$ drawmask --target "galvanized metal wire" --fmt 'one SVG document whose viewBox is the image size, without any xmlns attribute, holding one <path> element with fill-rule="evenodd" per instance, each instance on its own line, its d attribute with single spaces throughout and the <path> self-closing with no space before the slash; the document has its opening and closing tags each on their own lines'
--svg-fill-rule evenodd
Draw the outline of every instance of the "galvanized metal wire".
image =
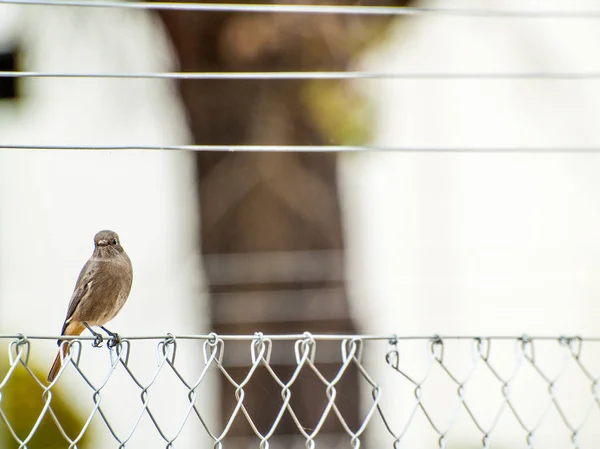
<svg viewBox="0 0 600 449">
<path fill-rule="evenodd" d="M 69 151 L 91 150 L 100 151 L 133 150 L 164 151 L 164 150 L 177 151 L 242 152 L 328 152 L 351 153 L 359 152 L 426 153 L 446 153 L 467 154 L 471 153 L 524 154 L 543 154 L 562 153 L 583 154 L 600 152 L 600 146 L 583 147 L 579 146 L 568 147 L 564 146 L 558 147 L 523 147 L 519 146 L 509 147 L 453 147 L 385 146 L 363 145 L 141 145 L 35 145 L 13 144 L 0 144 L 0 150 L 46 150 Z"/>
<path fill-rule="evenodd" d="M 93 337 L 68 337 L 63 344 L 70 346 L 63 369 L 56 380 L 49 385 L 35 374 L 32 367 L 39 355 L 37 348 L 43 341 L 56 336 L 0 335 L 0 340 L 8 346 L 8 368 L 0 372 L 0 425 L 5 427 L 19 448 L 26 448 L 45 417 L 49 416 L 57 426 L 68 447 L 75 448 L 95 418 L 99 418 L 112 437 L 116 447 L 123 447 L 134 437 L 143 418 L 149 418 L 166 447 L 174 447 L 188 421 L 197 421 L 215 448 L 223 448 L 234 420 L 243 418 L 254 431 L 256 447 L 267 449 L 285 415 L 292 419 L 306 448 L 313 448 L 326 420 L 337 419 L 347 435 L 348 447 L 359 448 L 366 432 L 375 425 L 384 426 L 388 447 L 402 448 L 407 434 L 418 418 L 423 419 L 436 437 L 437 447 L 444 448 L 457 416 L 465 413 L 473 425 L 470 431 L 476 434 L 485 449 L 500 430 L 500 421 L 507 415 L 518 423 L 518 438 L 526 448 L 532 448 L 550 410 L 557 413 L 571 441 L 569 448 L 585 447 L 579 437 L 582 431 L 592 432 L 596 442 L 600 434 L 599 418 L 598 365 L 592 363 L 600 338 L 556 336 L 504 336 L 490 337 L 468 336 L 315 335 L 307 332 L 293 335 L 216 335 L 189 335 L 139 336 L 123 338 L 110 351 L 110 366 L 95 383 L 79 362 L 84 357 L 107 357 L 105 352 L 92 348 L 89 342 Z M 27 434 L 19 434 L 3 409 L 7 405 L 2 399 L 13 385 L 9 381 L 17 369 L 24 369 L 35 382 L 44 404 L 35 423 Z M 66 371 L 82 379 L 92 403 L 82 429 L 78 434 L 68 434 L 54 410 L 53 391 Z M 280 398 L 270 398 L 281 407 L 269 429 L 259 429 L 245 404 L 245 390 L 258 369 L 266 370 L 280 390 Z M 216 373 L 234 388 L 236 405 L 228 420 L 219 428 L 210 425 L 200 408 L 199 388 L 209 373 Z M 141 410 L 129 429 L 115 429 L 115 418 L 102 405 L 107 384 L 117 371 L 131 379 L 130 388 L 138 391 Z M 159 375 L 165 371 L 172 373 L 182 386 L 189 405 L 179 418 L 179 427 L 167 431 L 151 404 Z M 316 375 L 323 386 L 322 394 L 326 404 L 318 423 L 310 429 L 300 422 L 291 402 L 300 373 L 307 371 Z M 351 366 L 357 369 L 370 399 L 358 427 L 351 427 L 336 402 L 336 388 Z M 575 419 L 558 392 L 557 386 L 566 378 L 565 370 L 569 367 L 577 371 L 580 385 L 568 386 L 589 389 L 588 401 Z M 526 377 L 525 391 L 541 385 L 545 391 L 540 418 L 535 421 L 526 419 L 514 387 L 522 381 L 527 368 L 534 377 Z M 493 420 L 484 419 L 473 406 L 472 385 L 482 370 L 492 379 L 492 387 L 477 394 L 485 396 L 499 395 L 500 399 Z M 293 341 L 293 374 L 287 379 L 281 379 L 271 367 L 274 342 Z M 243 379 L 233 379 L 224 360 L 232 342 L 246 342 L 249 356 L 249 367 Z M 181 371 L 177 348 L 183 340 L 194 341 L 201 345 L 198 361 L 202 366 L 199 375 L 191 378 Z M 320 371 L 314 355 L 324 342 L 338 342 L 339 363 L 336 375 L 327 379 Z M 140 339 L 155 343 L 156 359 L 150 372 L 139 372 L 129 364 L 130 356 L 135 352 L 134 343 Z M 408 419 L 393 419 L 384 403 L 386 396 L 394 396 L 394 388 L 408 387 L 413 393 L 413 400 L 394 403 L 394 410 L 403 409 Z M 437 387 L 429 381 L 434 371 L 442 374 L 454 391 L 452 404 L 445 402 Z M 501 344 L 512 346 L 511 369 L 500 365 L 494 354 Z M 395 380 L 390 389 L 384 390 L 374 372 L 392 374 Z M 456 363 L 458 358 L 451 348 L 457 344 L 468 351 L 467 363 Z M 426 368 L 417 374 L 410 357 L 423 357 Z M 449 424 L 436 416 L 437 409 L 453 410 Z M 542 348 L 558 368 L 551 370 L 538 353 Z M 421 354 L 408 351 L 406 344 L 419 344 Z M 423 398 L 432 389 L 436 399 L 433 403 Z M 363 360 L 366 352 L 370 353 L 369 362 Z"/>
<path fill-rule="evenodd" d="M 34 5 L 80 7 L 122 8 L 127 9 L 204 11 L 231 12 L 318 14 L 361 15 L 380 16 L 401 16 L 424 15 L 443 16 L 474 17 L 517 18 L 564 18 L 593 19 L 600 18 L 600 9 L 561 10 L 557 9 L 524 9 L 464 8 L 432 8 L 406 7 L 363 6 L 323 5 L 279 4 L 210 3 L 151 2 L 141 1 L 121 1 L 99 0 L 90 1 L 72 0 L 0 0 L 0 4 Z"/>
<path fill-rule="evenodd" d="M 216 12 L 278 14 L 334 14 L 358 16 L 399 16 L 501 18 L 511 19 L 526 18 L 542 18 L 590 20 L 600 19 L 600 8 L 582 8 L 571 5 L 567 8 L 511 8 L 487 6 L 482 8 L 460 7 L 400 7 L 303 4 L 270 4 L 165 2 L 94 0 L 0 0 L 0 5 L 10 5 L 83 8 L 108 8 L 146 10 L 172 10 L 191 11 L 199 13 Z M 581 72 L 565 70 L 527 72 L 501 71 L 481 72 L 417 71 L 395 72 L 359 71 L 311 71 L 197 72 L 136 72 L 124 73 L 93 71 L 88 72 L 48 71 L 14 71 L 0 71 L 0 78 L 37 79 L 51 78 L 73 79 L 174 80 L 335 80 L 372 80 L 400 82 L 411 80 L 481 80 L 494 81 L 511 80 L 515 81 L 594 82 L 600 79 L 600 72 L 595 71 Z M 428 147 L 356 145 L 179 145 L 175 143 L 163 145 L 97 145 L 86 142 L 76 145 L 47 145 L 1 142 L 0 149 L 36 150 L 40 149 L 61 150 L 145 150 L 224 151 L 335 152 L 452 153 L 599 153 L 600 147 L 595 146 L 583 147 L 458 147 L 444 146 Z"/>
<path fill-rule="evenodd" d="M 508 72 L 504 73 L 496 72 L 487 73 L 483 72 L 407 72 L 403 73 L 391 72 L 345 71 L 347 72 L 331 71 L 250 72 L 161 72 L 132 73 L 90 72 L 52 72 L 30 71 L 0 71 L 0 78 L 72 78 L 95 79 L 99 78 L 114 79 L 173 79 L 196 80 L 357 80 L 361 79 L 384 80 L 524 80 L 550 80 L 557 81 L 580 80 L 600 80 L 600 72 Z"/>
</svg>

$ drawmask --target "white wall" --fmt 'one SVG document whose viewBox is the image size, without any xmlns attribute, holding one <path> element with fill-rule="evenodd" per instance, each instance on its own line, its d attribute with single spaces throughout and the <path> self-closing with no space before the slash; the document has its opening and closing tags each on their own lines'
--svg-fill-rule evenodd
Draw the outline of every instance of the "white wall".
<svg viewBox="0 0 600 449">
<path fill-rule="evenodd" d="M 364 332 L 411 335 L 452 334 L 475 335 L 597 335 L 600 317 L 598 273 L 600 269 L 600 156 L 586 154 L 371 154 L 344 158 L 343 180 L 346 191 L 354 295 L 357 300 L 357 313 L 364 321 Z M 375 103 L 375 145 L 405 147 L 555 147 L 600 146 L 600 129 L 596 124 L 600 111 L 600 84 L 596 81 L 443 80 L 361 81 Z M 600 32 L 597 20 L 465 18 L 437 16 L 408 18 L 397 25 L 386 45 L 363 59 L 359 68 L 395 72 L 497 72 L 598 71 Z M 447 2 L 423 1 L 419 6 L 523 9 L 598 8 L 593 2 Z M 590 385 L 575 368 L 563 380 L 565 408 L 581 411 L 591 398 Z M 515 390 L 514 396 L 522 395 L 520 408 L 534 417 L 548 402 L 547 385 L 533 373 L 523 372 L 536 388 Z M 546 448 L 570 445 L 566 427 L 552 410 L 536 441 Z M 387 410 L 399 430 L 403 413 L 412 402 L 398 393 L 402 380 L 388 371 L 381 374 L 385 391 L 403 404 L 394 407 L 390 398 Z M 485 421 L 499 405 L 489 397 L 500 396 L 500 385 L 489 376 L 475 391 L 473 401 L 480 404 Z M 444 382 L 442 374 L 426 388 L 438 400 L 437 409 L 448 409 L 456 395 L 456 386 Z M 525 447 L 524 433 L 507 423 L 496 431 L 493 447 Z M 420 416 L 404 447 L 437 447 L 437 437 L 426 432 L 428 440 L 416 429 L 431 429 Z M 454 441 L 460 440 L 460 431 L 468 432 L 476 448 L 482 437 L 462 411 L 455 425 Z M 505 368 L 514 364 L 515 352 L 498 348 L 497 365 Z M 549 359 L 550 373 L 560 365 L 562 354 L 557 343 Z M 390 443 L 382 428 L 371 435 L 377 448 Z M 586 443 L 598 443 L 599 436 L 589 424 Z M 597 348 L 587 348 L 588 361 L 597 362 Z M 368 361 L 381 364 L 383 355 L 374 353 Z M 464 354 L 465 346 L 453 354 Z"/>
<path fill-rule="evenodd" d="M 107 327 L 124 335 L 163 335 L 167 333 L 206 333 L 203 304 L 198 302 L 201 285 L 197 239 L 197 213 L 192 155 L 179 152 L 114 152 L 0 151 L 0 328 L 2 333 L 58 335 L 77 276 L 93 249 L 93 235 L 104 228 L 117 230 L 134 266 L 134 285 L 128 302 L 118 317 Z M 18 105 L 0 104 L 0 138 L 3 144 L 150 144 L 185 143 L 189 141 L 181 105 L 176 100 L 172 84 L 158 81 L 38 79 L 25 81 L 24 98 Z M 23 24 L 13 30 L 23 40 L 26 53 L 23 70 L 88 72 L 166 71 L 173 70 L 162 33 L 158 33 L 148 13 L 112 9 L 22 8 L 15 10 L 14 20 Z M 128 433 L 141 409 L 140 392 L 121 370 L 109 382 L 102 403 L 120 435 Z M 172 433 L 183 416 L 187 402 L 186 392 L 176 389 L 177 380 L 167 373 L 160 378 L 160 389 L 151 390 L 151 405 L 168 433 Z M 155 346 L 139 342 L 132 353 L 131 368 L 147 383 L 156 365 Z M 82 360 L 83 368 L 98 383 L 104 378 L 109 360 L 106 349 L 91 351 L 88 344 Z M 156 447 L 161 440 L 146 416 L 132 441 L 131 447 Z M 71 369 L 58 384 L 84 392 L 77 406 L 88 413 L 91 409 L 91 393 Z M 34 344 L 34 360 L 46 371 L 57 351 L 54 341 Z M 186 355 L 182 348 L 177 359 L 183 370 L 196 371 L 198 352 Z M 100 429 L 101 443 L 96 447 L 112 447 L 110 434 Z M 196 430 L 184 434 L 180 447 L 190 447 Z M 0 18 L 10 9 L 0 5 Z"/>
</svg>

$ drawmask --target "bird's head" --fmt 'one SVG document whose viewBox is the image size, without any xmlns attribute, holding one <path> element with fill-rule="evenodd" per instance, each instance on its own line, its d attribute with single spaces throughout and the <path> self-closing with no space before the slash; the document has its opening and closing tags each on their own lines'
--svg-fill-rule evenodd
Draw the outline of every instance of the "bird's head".
<svg viewBox="0 0 600 449">
<path fill-rule="evenodd" d="M 108 230 L 102 230 L 96 234 L 94 238 L 95 250 L 102 254 L 110 254 L 116 252 L 123 252 L 123 248 L 121 247 L 118 234 L 116 232 Z"/>
</svg>

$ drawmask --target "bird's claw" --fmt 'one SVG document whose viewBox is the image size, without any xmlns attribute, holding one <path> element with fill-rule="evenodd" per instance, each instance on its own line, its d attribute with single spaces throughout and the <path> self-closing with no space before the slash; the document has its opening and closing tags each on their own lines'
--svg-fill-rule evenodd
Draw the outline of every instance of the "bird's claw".
<svg viewBox="0 0 600 449">
<path fill-rule="evenodd" d="M 92 346 L 97 348 L 102 346 L 103 338 L 101 334 L 94 331 L 87 322 L 84 321 L 83 324 L 94 337 L 94 342 L 93 340 Z"/>
<path fill-rule="evenodd" d="M 93 342 L 92 345 L 92 346 L 96 348 L 101 347 L 104 339 L 103 338 L 101 334 L 97 333 L 93 336 L 95 337 Z"/>
<path fill-rule="evenodd" d="M 121 339 L 120 335 L 116 333 L 112 333 L 112 339 L 110 339 L 107 343 L 107 347 L 109 348 L 113 348 L 121 344 L 122 339 Z"/>
</svg>

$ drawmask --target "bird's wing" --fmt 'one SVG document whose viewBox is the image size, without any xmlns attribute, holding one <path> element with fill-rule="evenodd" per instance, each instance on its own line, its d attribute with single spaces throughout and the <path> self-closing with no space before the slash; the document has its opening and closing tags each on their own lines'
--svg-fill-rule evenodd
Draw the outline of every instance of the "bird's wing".
<svg viewBox="0 0 600 449">
<path fill-rule="evenodd" d="M 64 324 L 61 333 L 63 334 L 77 307 L 81 302 L 84 297 L 88 294 L 93 275 L 96 270 L 97 265 L 90 260 L 85 264 L 80 273 L 69 304 Z"/>
</svg>

